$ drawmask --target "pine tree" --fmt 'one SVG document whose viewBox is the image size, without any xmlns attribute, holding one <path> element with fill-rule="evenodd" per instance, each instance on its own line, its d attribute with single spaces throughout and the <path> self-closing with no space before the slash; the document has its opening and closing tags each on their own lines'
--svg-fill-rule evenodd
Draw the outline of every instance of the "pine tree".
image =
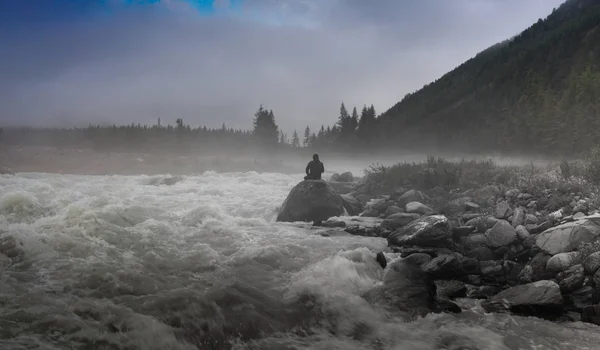
<svg viewBox="0 0 600 350">
<path fill-rule="evenodd" d="M 300 143 L 298 134 L 296 130 L 295 129 L 293 134 L 292 141 L 292 147 L 294 148 L 298 148 L 300 147 Z"/>
<path fill-rule="evenodd" d="M 310 139 L 311 131 L 309 127 L 310 126 L 306 126 L 304 134 L 304 142 L 303 140 L 304 147 L 308 147 L 310 142 Z"/>
<path fill-rule="evenodd" d="M 255 114 L 255 118 L 253 122 L 254 126 L 253 134 L 260 143 L 264 145 L 272 145 L 277 144 L 279 135 L 278 131 L 278 127 L 275 122 L 275 118 L 272 110 L 266 111 L 261 104 L 258 111 Z"/>
</svg>

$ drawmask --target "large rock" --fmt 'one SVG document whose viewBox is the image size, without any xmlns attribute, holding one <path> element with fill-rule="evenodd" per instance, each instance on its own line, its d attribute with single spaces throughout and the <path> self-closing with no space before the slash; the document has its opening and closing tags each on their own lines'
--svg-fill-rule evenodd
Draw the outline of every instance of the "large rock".
<svg viewBox="0 0 600 350">
<path fill-rule="evenodd" d="M 584 273 L 584 269 L 582 265 L 578 264 L 571 267 L 565 271 L 557 274 L 556 279 L 562 292 L 565 293 L 570 293 L 582 287 L 584 283 L 585 279 Z"/>
<path fill-rule="evenodd" d="M 420 191 L 416 190 L 413 189 L 406 192 L 398 198 L 397 202 L 400 207 L 404 207 L 407 203 L 414 202 L 424 202 L 425 200 L 425 196 Z"/>
<path fill-rule="evenodd" d="M 600 252 L 596 252 L 591 254 L 583 260 L 583 266 L 585 270 L 585 273 L 592 275 L 597 272 L 600 268 Z"/>
<path fill-rule="evenodd" d="M 344 211 L 343 199 L 332 187 L 322 180 L 305 180 L 296 185 L 285 200 L 277 217 L 277 221 L 291 222 L 298 221 L 314 222 L 327 220 L 328 218 L 342 215 Z"/>
<path fill-rule="evenodd" d="M 435 211 L 429 207 L 419 202 L 415 201 L 406 204 L 405 209 L 406 213 L 416 213 L 422 215 L 431 215 L 435 213 Z"/>
<path fill-rule="evenodd" d="M 526 214 L 525 210 L 521 207 L 516 207 L 513 213 L 512 226 L 516 228 L 517 226 L 525 224 Z"/>
<path fill-rule="evenodd" d="M 404 213 L 396 213 L 388 217 L 382 222 L 381 227 L 386 229 L 395 230 L 402 227 L 407 225 L 413 221 L 419 219 L 420 215 L 416 214 Z"/>
<path fill-rule="evenodd" d="M 341 196 L 343 204 L 343 206 L 346 210 L 349 216 L 354 216 L 358 215 L 362 212 L 363 208 L 362 203 L 352 196 L 348 194 L 342 194 Z"/>
<path fill-rule="evenodd" d="M 438 215 L 434 216 L 429 216 L 418 219 L 399 229 L 391 233 L 387 238 L 390 245 L 395 245 L 399 246 L 408 245 L 414 245 L 422 247 L 452 247 L 452 233 L 448 219 L 445 216 Z"/>
<path fill-rule="evenodd" d="M 580 264 L 582 260 L 581 257 L 581 252 L 576 252 L 560 253 L 555 255 L 550 258 L 547 263 L 546 267 L 546 271 L 550 272 L 557 273 L 564 271 L 575 265 Z"/>
<path fill-rule="evenodd" d="M 334 188 L 338 193 L 343 194 L 348 194 L 354 191 L 355 189 L 355 185 L 354 183 L 340 182 L 331 181 L 327 183 Z"/>
<path fill-rule="evenodd" d="M 520 314 L 530 314 L 543 316 L 547 313 L 553 314 L 557 314 L 561 312 L 564 301 L 558 284 L 552 281 L 543 280 L 527 284 L 516 286 L 505 290 L 494 296 L 489 300 L 482 303 L 482 307 L 488 312 L 507 310 Z"/>
<path fill-rule="evenodd" d="M 515 230 L 510 223 L 504 220 L 500 220 L 486 233 L 486 237 L 488 241 L 488 246 L 492 248 L 497 248 L 509 245 L 517 239 L 517 234 Z"/>
<path fill-rule="evenodd" d="M 464 224 L 467 226 L 472 226 L 476 227 L 477 231 L 478 232 L 482 232 L 482 233 L 491 228 L 496 224 L 499 220 L 491 216 L 480 216 L 469 220 Z"/>
<path fill-rule="evenodd" d="M 512 209 L 507 201 L 503 201 L 501 202 L 500 202 L 496 205 L 495 216 L 498 219 L 506 219 L 512 215 Z"/>
<path fill-rule="evenodd" d="M 391 304 L 402 310 L 423 315 L 431 311 L 434 305 L 435 289 L 435 285 L 432 279 L 422 270 L 420 266 L 422 262 L 416 253 L 404 259 L 398 259 L 389 264 L 384 273 L 383 282 L 384 294 Z"/>
<path fill-rule="evenodd" d="M 600 238 L 600 214 L 593 216 L 589 216 L 583 219 L 567 223 L 548 229 L 537 236 L 536 241 L 536 246 L 548 253 L 552 255 L 572 251 L 578 248 L 581 243 L 586 243 L 594 241 Z"/>
<path fill-rule="evenodd" d="M 537 281 L 554 277 L 555 273 L 546 271 L 546 266 L 551 256 L 543 252 L 540 252 L 533 257 L 527 264 L 522 271 L 519 277 L 519 281 L 526 283 L 536 282 Z"/>
</svg>

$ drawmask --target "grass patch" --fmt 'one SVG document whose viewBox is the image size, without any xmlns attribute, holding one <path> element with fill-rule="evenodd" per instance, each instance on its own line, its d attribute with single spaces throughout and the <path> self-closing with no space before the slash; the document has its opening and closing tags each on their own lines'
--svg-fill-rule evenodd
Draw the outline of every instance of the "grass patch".
<svg viewBox="0 0 600 350">
<path fill-rule="evenodd" d="M 400 163 L 390 166 L 374 164 L 365 171 L 364 183 L 368 188 L 391 192 L 398 188 L 409 189 L 416 189 L 425 191 L 437 188 L 442 188 L 447 191 L 476 189 L 491 184 L 500 186 L 503 190 L 510 189 L 518 189 L 522 192 L 532 194 L 535 199 L 540 201 L 543 207 L 551 209 L 558 209 L 572 202 L 574 197 L 588 198 L 597 207 L 598 188 L 600 187 L 600 149 L 591 156 L 581 161 L 573 162 L 567 162 L 546 166 L 536 166 L 532 163 L 526 166 L 504 166 L 496 164 L 491 160 L 470 160 L 450 161 L 440 157 L 429 157 L 423 162 Z"/>
</svg>

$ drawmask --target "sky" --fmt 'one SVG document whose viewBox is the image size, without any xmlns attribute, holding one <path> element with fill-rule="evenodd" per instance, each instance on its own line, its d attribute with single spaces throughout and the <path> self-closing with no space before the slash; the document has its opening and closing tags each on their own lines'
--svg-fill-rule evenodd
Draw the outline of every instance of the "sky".
<svg viewBox="0 0 600 350">
<path fill-rule="evenodd" d="M 56 126 L 61 127 L 134 123 L 153 124 L 161 117 L 163 124 L 174 124 L 179 117 L 187 124 L 220 127 L 223 122 L 229 127 L 251 129 L 253 115 L 260 105 L 273 110 L 277 122 L 286 133 L 336 123 L 341 101 L 351 110 L 352 106 L 374 105 L 378 113 L 384 112 L 409 93 L 436 79 L 489 46 L 514 36 L 548 14 L 565 0 L 0 0 L 0 125 Z"/>
</svg>

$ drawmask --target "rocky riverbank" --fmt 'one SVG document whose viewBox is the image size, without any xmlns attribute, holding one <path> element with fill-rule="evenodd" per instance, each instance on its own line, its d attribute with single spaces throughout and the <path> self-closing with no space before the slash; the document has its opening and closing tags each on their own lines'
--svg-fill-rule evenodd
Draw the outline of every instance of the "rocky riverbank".
<svg viewBox="0 0 600 350">
<path fill-rule="evenodd" d="M 356 181 L 347 174 L 343 177 L 334 176 L 335 181 L 330 181 L 327 191 L 341 193 L 347 201 L 358 203 L 358 215 L 342 218 L 336 216 L 316 225 L 330 228 L 322 234 L 330 236 L 342 230 L 351 234 L 382 237 L 388 240 L 388 249 L 374 257 L 386 271 L 381 293 L 396 301 L 410 313 L 422 314 L 428 312 L 461 310 L 450 301 L 457 298 L 482 299 L 481 305 L 487 312 L 508 312 L 559 321 L 580 321 L 600 324 L 600 212 L 596 207 L 595 193 L 573 192 L 568 193 L 555 182 L 545 188 L 510 186 L 492 183 L 468 190 L 449 190 L 437 187 L 427 190 L 401 188 L 382 194 L 380 189 L 375 193 L 362 181 Z M 385 256 L 398 257 L 388 262 Z M 334 204 L 340 208 L 339 200 Z"/>
</svg>

